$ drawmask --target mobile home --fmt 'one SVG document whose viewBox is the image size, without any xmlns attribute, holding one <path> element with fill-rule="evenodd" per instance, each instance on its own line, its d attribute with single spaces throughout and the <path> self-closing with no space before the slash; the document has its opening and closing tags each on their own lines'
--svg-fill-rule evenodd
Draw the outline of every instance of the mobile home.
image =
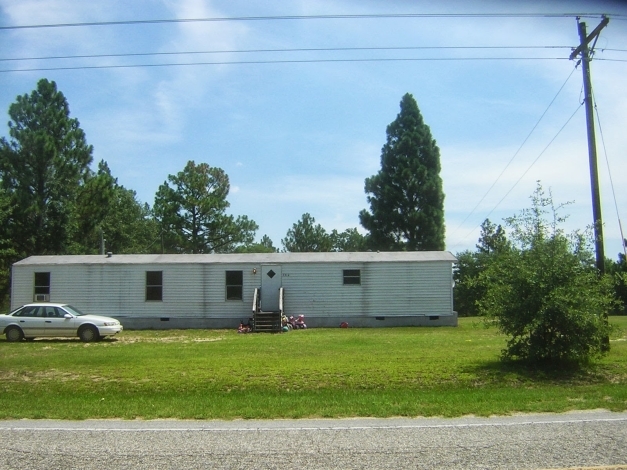
<svg viewBox="0 0 627 470">
<path fill-rule="evenodd" d="M 129 329 L 206 328 L 236 328 L 240 322 L 258 317 L 261 326 L 262 311 L 291 316 L 305 315 L 308 327 L 335 327 L 345 321 L 352 327 L 416 326 L 453 326 L 457 324 L 457 315 L 453 308 L 453 288 L 452 267 L 456 259 L 450 252 L 336 252 L 330 253 L 278 253 L 181 255 L 173 254 L 123 255 L 32 256 L 12 265 L 11 284 L 11 308 L 35 301 L 67 302 L 86 312 L 118 318 Z"/>
</svg>

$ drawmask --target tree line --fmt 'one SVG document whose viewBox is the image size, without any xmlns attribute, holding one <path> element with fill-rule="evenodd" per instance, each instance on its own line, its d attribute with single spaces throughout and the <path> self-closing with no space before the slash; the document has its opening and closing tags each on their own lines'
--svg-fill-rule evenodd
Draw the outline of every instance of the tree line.
<svg viewBox="0 0 627 470">
<path fill-rule="evenodd" d="M 235 216 L 227 214 L 230 185 L 226 172 L 205 162 L 189 161 L 179 173 L 169 176 L 158 189 L 152 206 L 139 200 L 135 191 L 120 184 L 105 160 L 100 161 L 93 169 L 93 147 L 89 145 L 78 120 L 70 115 L 69 103 L 54 82 L 42 78 L 31 93 L 18 96 L 9 108 L 8 138 L 0 138 L 0 295 L 5 304 L 9 291 L 9 273 L 12 262 L 34 255 L 95 254 L 105 251 L 120 253 L 196 253 L 275 252 L 280 250 L 266 234 L 256 241 L 257 223 L 246 215 Z M 281 242 L 283 251 L 298 252 L 323 251 L 410 250 L 444 250 L 444 223 L 442 183 L 440 177 L 439 150 L 423 120 L 413 96 L 408 94 L 403 97 L 399 117 L 387 128 L 387 141 L 382 150 L 380 172 L 365 181 L 365 189 L 371 209 L 361 211 L 359 219 L 367 234 L 363 234 L 356 228 L 328 232 L 307 212 L 289 229 Z"/>
</svg>

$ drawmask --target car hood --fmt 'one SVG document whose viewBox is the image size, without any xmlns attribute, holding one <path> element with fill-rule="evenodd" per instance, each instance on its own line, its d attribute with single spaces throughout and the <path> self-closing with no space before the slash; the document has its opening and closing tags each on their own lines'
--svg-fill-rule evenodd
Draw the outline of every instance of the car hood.
<svg viewBox="0 0 627 470">
<path fill-rule="evenodd" d="M 78 317 L 75 318 L 83 322 L 87 321 L 98 322 L 109 322 L 116 321 L 120 322 L 117 319 L 110 317 L 96 315 L 86 314 L 87 315 L 82 315 Z"/>
</svg>

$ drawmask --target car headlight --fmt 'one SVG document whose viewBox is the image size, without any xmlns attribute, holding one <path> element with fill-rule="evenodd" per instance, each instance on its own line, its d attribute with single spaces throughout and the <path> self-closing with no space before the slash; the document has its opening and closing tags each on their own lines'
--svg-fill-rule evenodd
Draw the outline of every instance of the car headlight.
<svg viewBox="0 0 627 470">
<path fill-rule="evenodd" d="M 116 321 L 114 322 L 104 322 L 104 326 L 115 326 L 119 324 L 120 323 Z"/>
</svg>

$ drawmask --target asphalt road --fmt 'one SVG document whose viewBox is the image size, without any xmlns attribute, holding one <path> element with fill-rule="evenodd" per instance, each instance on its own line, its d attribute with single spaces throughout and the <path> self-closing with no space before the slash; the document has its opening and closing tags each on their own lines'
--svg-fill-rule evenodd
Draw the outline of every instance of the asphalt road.
<svg viewBox="0 0 627 470">
<path fill-rule="evenodd" d="M 107 420 L 65 421 L 34 420 L 0 421 L 0 468 L 5 469 L 196 469 L 205 468 L 228 469 L 476 469 L 627 469 L 627 414 L 596 411 L 561 414 L 523 415 L 510 417 L 441 419 L 378 419 L 231 421 L 180 421 L 176 420 L 138 421 Z"/>
</svg>

